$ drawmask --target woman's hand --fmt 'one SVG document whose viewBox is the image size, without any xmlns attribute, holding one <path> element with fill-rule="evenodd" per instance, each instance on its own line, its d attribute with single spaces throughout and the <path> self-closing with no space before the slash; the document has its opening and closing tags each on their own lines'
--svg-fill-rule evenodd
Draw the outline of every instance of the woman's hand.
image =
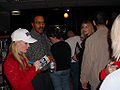
<svg viewBox="0 0 120 90">
<path fill-rule="evenodd" d="M 82 84 L 82 88 L 86 90 L 87 88 L 88 90 L 87 86 L 87 83 L 83 83 L 85 84 Z"/>
<path fill-rule="evenodd" d="M 37 61 L 35 61 L 33 65 L 36 67 L 36 72 L 40 67 L 41 65 L 38 59 Z"/>
<path fill-rule="evenodd" d="M 86 90 L 87 88 L 88 90 L 87 86 L 87 83 L 81 83 L 82 87 L 82 88 Z M 81 78 L 80 81 L 81 82 Z"/>
<path fill-rule="evenodd" d="M 117 70 L 118 66 L 113 64 L 115 63 L 113 62 L 114 61 L 110 62 L 107 66 L 105 70 L 106 73 L 109 74 L 116 70 Z"/>
<path fill-rule="evenodd" d="M 76 55 L 72 56 L 72 58 L 74 61 L 78 61 Z"/>
</svg>

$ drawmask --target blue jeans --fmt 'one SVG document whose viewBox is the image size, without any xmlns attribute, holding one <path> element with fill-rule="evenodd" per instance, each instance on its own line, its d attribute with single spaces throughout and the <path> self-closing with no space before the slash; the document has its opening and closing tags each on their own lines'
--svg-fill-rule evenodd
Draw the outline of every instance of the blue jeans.
<svg viewBox="0 0 120 90">
<path fill-rule="evenodd" d="M 79 63 L 77 62 L 72 62 L 71 65 L 71 72 L 70 70 L 72 77 L 73 90 L 79 90 L 80 79 L 79 68 Z"/>
<path fill-rule="evenodd" d="M 66 70 L 55 71 L 52 73 L 50 73 L 51 78 L 53 83 L 53 85 L 55 89 L 56 90 L 70 90 L 69 75 L 70 77 L 70 69 L 68 69 Z"/>
</svg>

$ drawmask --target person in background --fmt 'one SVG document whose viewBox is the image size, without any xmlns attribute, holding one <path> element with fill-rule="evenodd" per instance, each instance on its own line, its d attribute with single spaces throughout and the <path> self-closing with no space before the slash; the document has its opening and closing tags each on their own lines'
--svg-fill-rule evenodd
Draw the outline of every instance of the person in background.
<svg viewBox="0 0 120 90">
<path fill-rule="evenodd" d="M 34 63 L 32 67 L 28 62 L 29 62 L 29 61 L 25 55 L 25 54 L 30 46 L 29 43 L 35 43 L 37 40 L 31 37 L 29 32 L 28 30 L 19 28 L 20 29 L 15 30 L 12 34 L 11 36 L 12 40 L 12 41 L 9 48 L 9 54 L 7 58 L 4 63 L 4 73 L 6 76 L 12 87 L 12 90 L 34 90 L 34 89 L 31 82 L 33 79 L 37 74 L 38 73 L 40 73 L 39 66 L 40 68 L 40 63 L 37 59 Z"/>
<path fill-rule="evenodd" d="M 68 39 L 69 38 L 75 36 L 75 32 L 73 30 L 69 29 L 66 33 Z"/>
<path fill-rule="evenodd" d="M 59 30 L 57 28 L 53 27 L 49 27 L 48 32 L 47 30 L 47 35 L 52 43 L 53 45 L 51 47 L 51 51 L 54 59 L 56 63 L 56 70 L 52 72 L 51 71 L 51 75 L 50 73 L 52 79 L 55 90 L 70 90 L 70 85 L 69 81 L 70 71 L 71 55 L 71 49 L 68 43 L 62 40 L 61 39 L 61 32 L 59 32 Z"/>
<path fill-rule="evenodd" d="M 82 51 L 79 51 L 79 50 L 81 46 L 81 41 L 82 43 L 80 36 L 76 36 L 74 32 L 75 31 L 72 31 L 71 29 L 67 31 L 67 37 L 69 37 L 69 38 L 65 40 L 70 46 L 71 48 L 71 70 L 70 70 L 72 78 L 73 90 L 79 90 L 79 85 L 80 85 L 79 81 L 80 83 L 79 78 L 80 80 L 79 73 L 79 61 L 76 57 L 76 55 L 80 52 Z"/>
<path fill-rule="evenodd" d="M 79 60 L 81 60 L 80 65 L 80 73 L 81 71 L 81 65 L 83 57 L 83 55 L 85 47 L 85 43 L 86 39 L 94 33 L 94 31 L 95 31 L 91 22 L 87 20 L 86 20 L 82 22 L 81 27 L 81 31 L 80 29 L 81 33 L 81 37 L 80 35 L 82 41 L 81 45 L 80 52 L 78 55 Z"/>
<path fill-rule="evenodd" d="M 109 58 L 109 53 L 108 36 L 109 31 L 108 28 L 107 29 L 106 25 L 108 22 L 108 20 L 106 18 L 106 14 L 104 12 L 100 11 L 101 12 L 97 12 L 94 17 L 93 23 L 96 27 L 97 29 L 95 33 L 93 34 L 86 40 L 85 45 L 85 49 L 83 54 L 83 58 L 81 70 L 80 80 L 82 84 L 83 89 L 87 89 L 87 84 L 88 82 L 91 86 L 91 90 L 97 90 L 99 86 L 100 82 L 99 77 L 99 73 L 103 67 L 106 67 L 104 66 L 108 63 L 110 56 Z"/>
<path fill-rule="evenodd" d="M 33 27 L 30 33 L 32 37 L 33 37 L 38 40 L 38 42 L 31 44 L 31 46 L 28 50 L 26 54 L 26 55 L 30 61 L 40 60 L 40 59 L 46 55 L 49 56 L 51 56 L 50 48 L 51 46 L 50 47 L 50 42 L 45 33 L 44 32 L 45 24 L 45 20 L 43 16 L 41 15 L 37 16 L 34 16 L 32 20 L 32 27 Z M 37 75 L 32 81 L 33 87 L 34 85 L 35 90 L 54 90 L 51 79 L 49 73 L 49 67 L 47 64 L 45 67 L 41 69 L 41 73 L 37 74 Z"/>
<path fill-rule="evenodd" d="M 119 29 L 120 21 L 120 13 L 116 18 L 112 26 L 111 33 L 112 48 L 113 52 L 112 53 L 112 58 L 110 59 L 110 63 L 108 63 L 106 67 L 100 72 L 100 76 L 101 80 L 105 80 L 104 79 L 107 75 L 111 73 L 117 69 L 120 68 L 120 51 L 119 53 L 120 47 L 120 42 L 119 44 L 120 40 L 119 33 L 120 27 Z"/>
<path fill-rule="evenodd" d="M 95 31 L 91 22 L 87 20 L 86 20 L 82 22 L 81 27 L 81 31 L 80 29 L 81 33 L 81 39 L 84 40 L 88 37 L 94 33 L 94 31 Z"/>
<path fill-rule="evenodd" d="M 84 45 L 87 38 L 95 32 L 93 31 L 95 31 L 91 22 L 87 20 L 85 21 L 83 21 L 81 25 L 81 31 L 80 29 L 81 33 L 81 37 L 80 35 L 82 41 L 84 42 L 82 42 L 83 46 L 82 44 L 84 50 Z"/>
</svg>

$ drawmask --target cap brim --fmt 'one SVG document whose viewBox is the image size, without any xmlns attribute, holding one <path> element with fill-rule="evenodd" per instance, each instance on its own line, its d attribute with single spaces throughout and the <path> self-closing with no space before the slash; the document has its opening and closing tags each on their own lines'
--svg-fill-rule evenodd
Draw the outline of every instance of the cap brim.
<svg viewBox="0 0 120 90">
<path fill-rule="evenodd" d="M 25 40 L 24 41 L 28 43 L 32 43 L 37 42 L 37 40 L 31 37 Z"/>
</svg>

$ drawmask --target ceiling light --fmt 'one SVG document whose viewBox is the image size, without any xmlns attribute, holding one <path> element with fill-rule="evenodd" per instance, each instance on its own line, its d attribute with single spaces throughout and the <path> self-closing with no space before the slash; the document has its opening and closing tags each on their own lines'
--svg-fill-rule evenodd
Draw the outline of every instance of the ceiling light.
<svg viewBox="0 0 120 90">
<path fill-rule="evenodd" d="M 68 18 L 69 14 L 68 16 L 68 13 L 64 13 L 64 18 Z"/>
<path fill-rule="evenodd" d="M 12 15 L 20 15 L 20 11 L 12 11 Z"/>
</svg>

